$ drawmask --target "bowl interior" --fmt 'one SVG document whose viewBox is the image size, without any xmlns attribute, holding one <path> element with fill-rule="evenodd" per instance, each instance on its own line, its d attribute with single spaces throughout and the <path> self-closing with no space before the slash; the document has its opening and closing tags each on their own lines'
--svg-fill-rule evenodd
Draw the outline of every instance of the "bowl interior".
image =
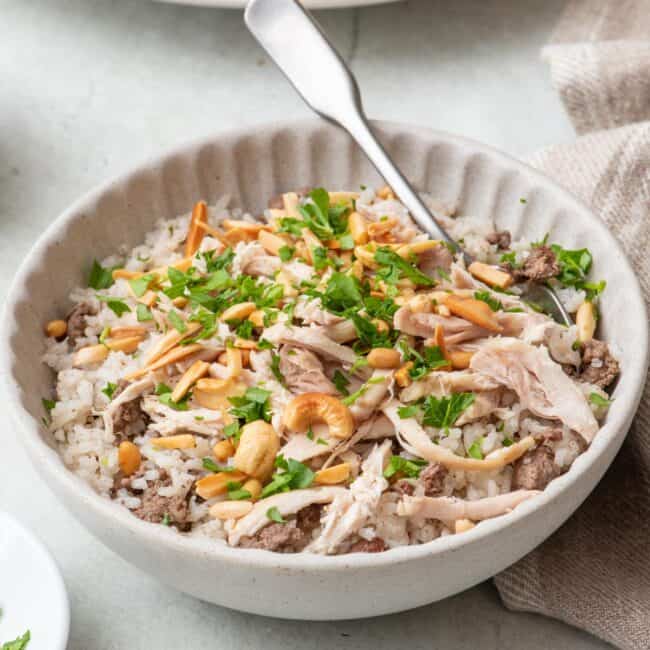
<svg viewBox="0 0 650 650">
<path fill-rule="evenodd" d="M 233 204 L 256 214 L 263 210 L 270 195 L 303 186 L 324 186 L 330 189 L 346 189 L 382 183 L 374 169 L 345 134 L 320 120 L 276 126 L 204 139 L 142 166 L 81 199 L 51 225 L 28 256 L 18 274 L 7 307 L 1 366 L 13 402 L 28 430 L 27 442 L 34 450 L 49 438 L 41 426 L 43 411 L 41 398 L 51 396 L 53 376 L 40 360 L 44 348 L 42 325 L 49 319 L 62 317 L 69 308 L 68 293 L 77 285 L 84 284 L 93 258 L 101 259 L 124 246 L 131 247 L 141 242 L 156 220 L 186 213 L 199 198 L 211 202 L 228 193 Z M 541 175 L 518 162 L 487 147 L 446 134 L 402 125 L 375 123 L 376 130 L 391 155 L 417 188 L 458 206 L 459 214 L 495 219 L 499 228 L 509 228 L 515 236 L 537 241 L 550 232 L 550 239 L 570 248 L 589 247 L 594 256 L 594 277 L 608 282 L 601 310 L 601 335 L 612 344 L 621 362 L 622 372 L 608 420 L 591 449 L 576 463 L 570 475 L 622 433 L 638 402 L 645 375 L 647 351 L 647 321 L 638 283 L 619 246 L 603 225 L 582 205 Z M 561 479 L 550 486 L 549 491 L 562 488 Z"/>
</svg>

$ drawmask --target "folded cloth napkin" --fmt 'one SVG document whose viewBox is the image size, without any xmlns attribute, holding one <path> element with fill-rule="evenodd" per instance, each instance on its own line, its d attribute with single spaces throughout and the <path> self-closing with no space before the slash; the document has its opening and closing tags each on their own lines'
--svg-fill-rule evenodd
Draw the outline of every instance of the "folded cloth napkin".
<svg viewBox="0 0 650 650">
<path fill-rule="evenodd" d="M 650 3 L 646 0 L 570 0 L 550 45 L 545 47 L 541 56 L 550 63 L 552 78 L 578 134 L 584 134 L 572 144 L 552 147 L 533 156 L 529 161 L 568 188 L 593 208 L 623 245 L 640 280 L 647 303 L 650 296 Z M 623 649 L 650 649 L 650 388 L 646 387 L 636 419 L 624 445 L 604 479 L 573 517 L 539 548 L 495 578 L 496 585 L 507 608 L 535 612 L 551 616 L 588 631 Z"/>
</svg>

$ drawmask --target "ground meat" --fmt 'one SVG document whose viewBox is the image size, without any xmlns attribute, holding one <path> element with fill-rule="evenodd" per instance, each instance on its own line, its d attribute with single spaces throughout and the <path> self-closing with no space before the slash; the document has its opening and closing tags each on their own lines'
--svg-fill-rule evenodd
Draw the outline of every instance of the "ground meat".
<svg viewBox="0 0 650 650">
<path fill-rule="evenodd" d="M 530 254 L 523 263 L 521 267 L 513 270 L 513 275 L 517 281 L 529 280 L 538 280 L 547 279 L 556 276 L 560 273 L 560 267 L 557 261 L 555 254 L 550 247 L 543 245 L 532 249 Z"/>
<path fill-rule="evenodd" d="M 188 495 L 179 495 L 171 497 L 164 497 L 158 494 L 158 489 L 171 485 L 171 480 L 166 473 L 161 478 L 149 484 L 145 491 L 131 490 L 131 479 L 122 479 L 121 486 L 134 492 L 141 500 L 141 505 L 136 509 L 132 511 L 134 515 L 145 521 L 153 523 L 167 523 L 175 526 L 182 531 L 188 531 L 191 527 L 191 522 L 188 521 L 189 513 Z"/>
<path fill-rule="evenodd" d="M 511 241 L 511 233 L 507 230 L 493 232 L 486 237 L 489 244 L 495 245 L 501 250 L 506 250 L 510 247 Z"/>
<path fill-rule="evenodd" d="M 412 496 L 415 492 L 415 486 L 410 481 L 406 480 L 399 480 L 394 484 L 394 488 L 399 492 L 404 495 Z"/>
<path fill-rule="evenodd" d="M 82 338 L 85 334 L 85 330 L 87 326 L 86 319 L 87 315 L 95 315 L 96 312 L 92 305 L 86 302 L 80 302 L 72 309 L 67 318 L 67 333 L 69 341 L 74 344 L 77 338 Z"/>
<path fill-rule="evenodd" d="M 388 548 L 383 539 L 376 537 L 374 539 L 370 540 L 361 539 L 352 545 L 349 550 L 350 553 L 358 552 L 365 553 L 375 553 L 382 552 L 388 549 Z"/>
<path fill-rule="evenodd" d="M 614 358 L 609 349 L 608 345 L 604 342 L 596 340 L 591 340 L 583 343 L 582 354 L 582 366 L 581 371 L 578 377 L 580 381 L 590 383 L 605 388 L 612 384 L 618 375 L 620 370 L 618 361 Z"/>
<path fill-rule="evenodd" d="M 117 443 L 143 433 L 146 429 L 149 419 L 147 415 L 142 409 L 140 397 L 125 403 L 120 406 L 115 413 L 113 427 Z M 128 383 L 120 379 L 112 398 L 113 400 L 124 390 Z"/>
<path fill-rule="evenodd" d="M 304 508 L 298 512 L 295 519 L 284 523 L 272 523 L 266 526 L 253 536 L 241 538 L 240 546 L 247 548 L 255 548 L 284 553 L 301 552 L 312 539 L 312 533 L 320 524 L 322 506 L 314 504 Z"/>
<path fill-rule="evenodd" d="M 554 451 L 545 445 L 540 445 L 535 449 L 528 452 L 514 464 L 512 479 L 512 489 L 541 490 L 545 488 L 549 482 L 560 474 L 560 470 L 554 462 Z"/>
<path fill-rule="evenodd" d="M 433 497 L 445 494 L 445 480 L 448 474 L 448 469 L 440 463 L 431 463 L 420 472 L 419 480 L 423 487 L 425 496 Z"/>
</svg>

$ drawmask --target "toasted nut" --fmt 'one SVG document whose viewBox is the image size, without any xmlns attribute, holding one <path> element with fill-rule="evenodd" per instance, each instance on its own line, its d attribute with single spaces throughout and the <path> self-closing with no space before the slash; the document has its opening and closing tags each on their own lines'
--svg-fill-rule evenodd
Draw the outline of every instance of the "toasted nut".
<svg viewBox="0 0 650 650">
<path fill-rule="evenodd" d="M 596 319 L 595 308 L 592 302 L 586 301 L 580 305 L 576 315 L 576 322 L 578 334 L 578 340 L 583 343 L 591 340 L 594 335 L 596 327 Z"/>
<path fill-rule="evenodd" d="M 281 236 L 264 230 L 259 232 L 258 241 L 266 251 L 270 254 L 278 256 L 281 248 L 288 245 L 288 241 Z"/>
<path fill-rule="evenodd" d="M 363 265 L 361 261 L 357 259 L 353 262 L 351 266 L 350 273 L 358 279 L 361 280 L 364 274 Z"/>
<path fill-rule="evenodd" d="M 391 200 L 396 198 L 394 191 L 387 185 L 386 185 L 376 191 L 376 195 L 380 198 L 384 200 L 391 199 Z"/>
<path fill-rule="evenodd" d="M 260 222 L 250 222 L 241 220 L 223 219 L 223 225 L 225 229 L 238 229 L 250 233 L 256 237 L 263 230 L 269 230 L 270 228 L 268 225 Z"/>
<path fill-rule="evenodd" d="M 246 349 L 242 349 L 241 351 L 242 367 L 246 368 L 250 367 L 250 350 Z"/>
<path fill-rule="evenodd" d="M 299 198 L 297 194 L 293 192 L 289 192 L 282 195 L 283 202 L 285 211 L 289 217 L 293 218 L 300 219 L 301 217 L 299 210 Z"/>
<path fill-rule="evenodd" d="M 253 503 L 250 501 L 240 500 L 238 501 L 222 501 L 217 503 L 210 507 L 209 512 L 213 518 L 222 520 L 235 519 L 239 519 L 250 513 L 253 508 Z"/>
<path fill-rule="evenodd" d="M 170 449 L 188 449 L 196 447 L 196 441 L 194 436 L 190 434 L 179 434 L 170 436 L 154 438 L 151 439 L 152 445 L 159 448 Z"/>
<path fill-rule="evenodd" d="M 176 346 L 184 339 L 193 335 L 201 329 L 202 325 L 195 322 L 187 323 L 187 330 L 182 333 L 175 329 L 169 330 L 157 343 L 150 351 L 147 358 L 146 363 L 151 364 L 163 356 L 163 355 Z"/>
<path fill-rule="evenodd" d="M 436 312 L 440 315 L 444 317 L 449 317 L 451 316 L 451 312 L 447 306 L 441 304 L 436 306 Z"/>
<path fill-rule="evenodd" d="M 241 350 L 243 352 L 244 350 L 248 351 L 253 350 L 257 350 L 258 346 L 256 341 L 247 339 L 240 338 L 236 338 L 234 342 L 234 347 Z"/>
<path fill-rule="evenodd" d="M 418 255 L 436 249 L 441 246 L 441 242 L 437 240 L 426 240 L 402 245 L 396 251 L 398 255 L 403 258 L 407 258 L 413 255 Z"/>
<path fill-rule="evenodd" d="M 109 353 L 109 349 L 103 344 L 88 346 L 80 349 L 74 354 L 73 361 L 73 367 L 79 367 L 102 362 L 106 359 Z"/>
<path fill-rule="evenodd" d="M 447 365 L 441 366 L 436 369 L 441 370 L 452 370 L 452 365 L 446 346 L 444 336 L 444 330 L 442 326 L 438 324 L 435 328 L 433 337 L 431 341 L 433 345 L 438 347 L 444 359 L 448 360 L 449 362 Z"/>
<path fill-rule="evenodd" d="M 221 462 L 225 462 L 229 458 L 234 455 L 235 451 L 235 447 L 230 439 L 224 439 L 215 444 L 213 448 L 213 453 L 216 459 Z"/>
<path fill-rule="evenodd" d="M 368 225 L 367 230 L 368 236 L 370 240 L 377 240 L 389 233 L 398 223 L 397 219 L 393 217 L 393 218 L 384 219 L 383 221 L 373 222 Z"/>
<path fill-rule="evenodd" d="M 271 425 L 262 420 L 258 420 L 245 425 L 242 429 L 240 438 L 234 458 L 234 465 L 237 469 L 254 478 L 265 480 L 269 478 L 273 470 L 275 459 L 280 447 L 279 437 Z"/>
<path fill-rule="evenodd" d="M 220 410 L 225 413 L 232 406 L 228 399 L 230 397 L 241 396 L 245 394 L 247 388 L 245 384 L 229 380 L 205 379 L 201 379 L 197 383 L 193 392 L 193 398 L 201 407 L 213 410 Z M 223 385 L 217 389 L 212 385 L 202 383 L 204 382 L 219 382 Z"/>
<path fill-rule="evenodd" d="M 494 313 L 491 309 L 485 302 L 471 298 L 462 297 L 454 294 L 447 294 L 444 300 L 444 305 L 447 306 L 451 313 L 469 321 L 492 332 L 500 333 L 503 329 L 496 319 Z"/>
<path fill-rule="evenodd" d="M 110 339 L 117 339 L 128 338 L 136 336 L 143 338 L 148 332 L 147 328 L 142 326 L 127 326 L 123 327 L 119 327 L 111 328 L 109 333 Z"/>
<path fill-rule="evenodd" d="M 66 335 L 67 331 L 67 325 L 66 321 L 62 320 L 53 320 L 48 322 L 45 328 L 45 332 L 48 337 L 57 338 L 61 338 Z"/>
<path fill-rule="evenodd" d="M 351 204 L 359 198 L 359 193 L 355 192 L 343 191 L 331 191 L 333 192 L 328 192 L 330 205 L 337 205 L 342 203 Z"/>
<path fill-rule="evenodd" d="M 242 320 L 248 318 L 248 316 L 256 310 L 256 306 L 254 302 L 244 302 L 242 303 L 236 304 L 226 309 L 221 316 L 221 320 L 225 322 L 233 320 Z"/>
<path fill-rule="evenodd" d="M 258 499 L 261 494 L 262 490 L 262 483 L 257 479 L 250 479 L 242 485 L 242 489 L 248 491 L 251 496 L 250 498 L 254 500 Z"/>
<path fill-rule="evenodd" d="M 228 230 L 223 234 L 222 239 L 230 246 L 234 246 L 241 242 L 247 243 L 257 240 L 257 233 L 253 233 L 248 230 L 237 228 L 233 228 Z"/>
<path fill-rule="evenodd" d="M 226 378 L 231 379 L 237 377 L 240 373 L 242 369 L 242 357 L 241 350 L 234 348 L 226 348 L 226 364 L 228 371 Z"/>
<path fill-rule="evenodd" d="M 246 475 L 241 472 L 234 471 L 232 472 L 221 472 L 208 475 L 198 480 L 195 484 L 195 490 L 198 496 L 207 500 L 219 495 L 224 494 L 228 491 L 227 483 L 234 482 L 238 482 L 245 479 Z"/>
<path fill-rule="evenodd" d="M 118 463 L 123 474 L 128 477 L 135 473 L 139 469 L 141 462 L 141 453 L 138 447 L 132 442 L 128 441 L 124 441 L 120 443 L 118 450 Z"/>
<path fill-rule="evenodd" d="M 225 245 L 228 245 L 229 243 L 225 237 L 223 232 L 217 229 L 213 228 L 206 223 L 201 222 L 197 222 L 196 226 L 205 233 L 216 239 Z"/>
<path fill-rule="evenodd" d="M 348 226 L 355 245 L 365 245 L 368 241 L 368 224 L 366 219 L 358 212 L 355 211 L 350 214 L 348 221 Z"/>
<path fill-rule="evenodd" d="M 367 358 L 368 364 L 371 368 L 380 369 L 388 369 L 395 368 L 399 365 L 401 358 L 400 354 L 397 350 L 388 348 L 374 348 L 368 353 Z"/>
<path fill-rule="evenodd" d="M 205 235 L 205 231 L 196 225 L 200 223 L 206 224 L 208 219 L 207 204 L 203 201 L 199 201 L 194 206 L 190 220 L 187 238 L 185 244 L 184 253 L 185 257 L 192 257 L 197 251 Z"/>
<path fill-rule="evenodd" d="M 175 298 L 172 300 L 172 304 L 176 307 L 180 309 L 182 309 L 187 306 L 189 300 L 182 296 L 178 296 L 180 297 Z"/>
<path fill-rule="evenodd" d="M 126 354 L 130 354 L 136 351 L 143 338 L 142 336 L 132 336 L 121 338 L 113 338 L 112 336 L 105 342 L 105 346 L 112 351 L 121 351 Z"/>
<path fill-rule="evenodd" d="M 255 309 L 248 317 L 248 320 L 252 322 L 254 327 L 259 328 L 264 328 L 264 311 Z"/>
<path fill-rule="evenodd" d="M 323 244 L 319 238 L 308 228 L 302 228 L 301 234 L 306 246 L 306 258 L 311 265 L 313 262 L 313 249 L 318 248 L 323 248 Z"/>
<path fill-rule="evenodd" d="M 140 297 L 135 299 L 140 303 L 150 308 L 153 307 L 158 300 L 158 295 L 155 291 L 148 290 Z"/>
<path fill-rule="evenodd" d="M 206 350 L 206 348 L 200 344 L 189 344 L 191 345 L 181 346 L 174 348 L 161 357 L 156 361 L 123 377 L 129 381 L 142 376 L 152 371 L 157 370 L 165 366 L 179 361 L 200 351 Z"/>
<path fill-rule="evenodd" d="M 448 353 L 453 369 L 460 370 L 469 368 L 471 360 L 474 354 L 474 351 L 457 350 L 453 350 Z"/>
<path fill-rule="evenodd" d="M 350 409 L 337 398 L 323 393 L 303 393 L 293 398 L 286 407 L 283 416 L 283 424 L 289 430 L 301 432 L 307 431 L 313 422 L 325 422 L 329 428 L 329 434 L 334 437 L 344 439 L 349 438 L 354 430 L 354 420 Z"/>
<path fill-rule="evenodd" d="M 158 276 L 159 280 L 166 278 L 168 274 L 168 270 L 170 267 L 184 272 L 188 270 L 193 262 L 193 256 L 188 256 L 170 264 L 162 267 L 158 267 L 149 271 L 139 273 L 138 277 L 150 274 Z"/>
<path fill-rule="evenodd" d="M 179 402 L 184 397 L 195 382 L 202 377 L 208 374 L 210 364 L 201 360 L 197 360 L 186 370 L 175 387 L 170 398 L 175 402 Z"/>
<path fill-rule="evenodd" d="M 275 279 L 277 283 L 282 285 L 284 290 L 284 298 L 290 298 L 298 296 L 298 290 L 294 287 L 290 278 L 284 271 L 277 272 L 277 274 Z"/>
<path fill-rule="evenodd" d="M 331 485 L 341 483 L 347 480 L 350 476 L 350 465 L 347 463 L 339 463 L 341 464 L 331 466 L 325 469 L 320 470 L 315 473 L 314 482 L 319 485 Z"/>
<path fill-rule="evenodd" d="M 468 269 L 473 276 L 479 280 L 492 287 L 496 287 L 504 289 L 512 285 L 514 281 L 512 275 L 490 265 L 475 261 L 471 263 Z"/>
<path fill-rule="evenodd" d="M 371 321 L 375 326 L 377 329 L 379 333 L 384 333 L 389 331 L 390 330 L 390 326 L 386 321 L 379 319 L 376 318 Z"/>
<path fill-rule="evenodd" d="M 378 268 L 374 258 L 376 247 L 372 244 L 367 244 L 362 246 L 356 246 L 354 250 L 354 254 L 357 259 L 366 267 L 372 269 Z"/>
<path fill-rule="evenodd" d="M 475 523 L 468 519 L 460 519 L 455 521 L 455 533 L 457 534 L 469 531 L 470 530 L 475 527 Z"/>
<path fill-rule="evenodd" d="M 142 272 L 129 270 L 122 268 L 118 269 L 114 269 L 112 272 L 112 277 L 114 280 L 121 279 L 129 280 L 132 279 L 136 279 L 140 277 L 145 274 Z"/>
<path fill-rule="evenodd" d="M 427 294 L 417 294 L 408 303 L 409 310 L 413 313 L 432 313 L 434 309 L 433 301 L 431 295 Z"/>
<path fill-rule="evenodd" d="M 408 386 L 411 384 L 412 380 L 409 373 L 410 370 L 414 365 L 412 361 L 408 361 L 408 362 L 401 366 L 399 370 L 396 371 L 394 377 L 396 382 L 399 386 L 403 388 Z"/>
</svg>

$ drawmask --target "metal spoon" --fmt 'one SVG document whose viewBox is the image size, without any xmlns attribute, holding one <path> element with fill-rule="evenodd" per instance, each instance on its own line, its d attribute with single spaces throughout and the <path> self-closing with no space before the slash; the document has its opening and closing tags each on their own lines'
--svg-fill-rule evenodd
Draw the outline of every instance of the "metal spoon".
<svg viewBox="0 0 650 650">
<path fill-rule="evenodd" d="M 309 106 L 322 117 L 340 126 L 350 134 L 409 211 L 416 223 L 433 237 L 445 241 L 460 250 L 458 246 L 438 223 L 417 193 L 389 157 L 372 132 L 364 113 L 358 84 L 340 56 L 308 12 L 296 0 L 250 0 L 245 13 L 245 22 L 251 32 Z M 537 304 L 558 322 L 568 325 L 573 323 L 554 291 L 545 285 L 531 283 L 524 288 L 523 299 Z M 462 250 L 466 262 L 471 262 L 470 256 Z"/>
</svg>

